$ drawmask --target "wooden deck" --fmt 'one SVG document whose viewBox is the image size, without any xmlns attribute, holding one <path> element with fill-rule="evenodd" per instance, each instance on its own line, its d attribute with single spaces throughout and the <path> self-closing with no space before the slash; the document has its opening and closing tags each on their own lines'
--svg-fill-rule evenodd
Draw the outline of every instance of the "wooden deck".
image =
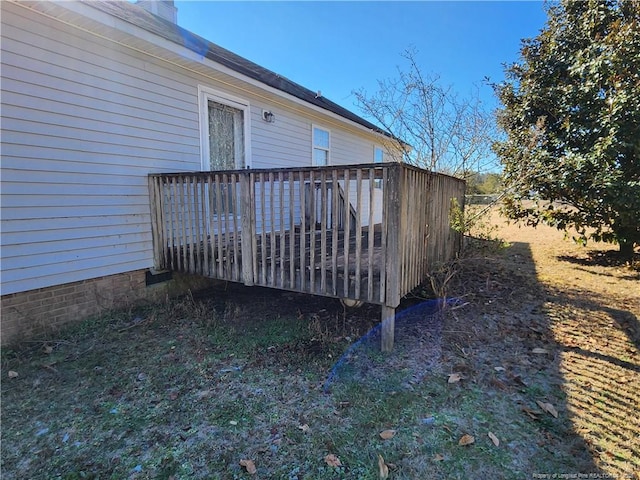
<svg viewBox="0 0 640 480">
<path fill-rule="evenodd" d="M 333 231 L 316 230 L 302 234 L 299 229 L 273 234 L 257 235 L 255 254 L 251 256 L 257 284 L 280 289 L 325 296 L 358 300 L 381 304 L 385 300 L 380 294 L 380 285 L 384 272 L 382 268 L 382 233 L 379 225 L 373 227 L 372 245 L 369 249 L 369 227 L 362 228 L 359 245 L 354 231 L 348 236 L 349 245 L 346 249 L 344 231 L 337 231 L 337 255 L 333 256 Z M 172 250 L 169 262 L 174 270 L 191 271 L 178 268 L 180 264 L 189 265 L 193 254 L 194 265 L 201 267 L 190 272 L 208 277 L 241 282 L 242 262 L 242 232 L 223 239 L 207 238 L 203 243 L 196 245 L 188 244 Z"/>
<path fill-rule="evenodd" d="M 170 269 L 223 280 L 379 304 L 383 307 L 383 349 L 390 350 L 393 343 L 393 318 L 400 299 L 423 281 L 432 266 L 449 259 L 460 249 L 461 237 L 449 227 L 452 198 L 462 205 L 464 200 L 464 182 L 452 177 L 428 172 L 402 164 L 368 164 L 333 167 L 154 174 L 149 176 L 155 264 L 157 269 Z"/>
</svg>

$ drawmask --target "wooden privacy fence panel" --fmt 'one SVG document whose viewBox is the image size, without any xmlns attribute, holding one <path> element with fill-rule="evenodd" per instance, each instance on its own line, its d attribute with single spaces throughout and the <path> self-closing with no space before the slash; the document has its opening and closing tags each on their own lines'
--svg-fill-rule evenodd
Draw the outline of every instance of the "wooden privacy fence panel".
<svg viewBox="0 0 640 480">
<path fill-rule="evenodd" d="M 449 259 L 460 246 L 459 236 L 449 228 L 451 200 L 455 197 L 462 206 L 465 182 L 451 177 L 431 173 L 401 164 L 367 164 L 349 166 L 154 174 L 149 176 L 155 266 L 159 269 L 171 269 L 228 281 L 362 301 L 396 307 L 403 296 L 422 282 L 433 264 Z"/>
</svg>

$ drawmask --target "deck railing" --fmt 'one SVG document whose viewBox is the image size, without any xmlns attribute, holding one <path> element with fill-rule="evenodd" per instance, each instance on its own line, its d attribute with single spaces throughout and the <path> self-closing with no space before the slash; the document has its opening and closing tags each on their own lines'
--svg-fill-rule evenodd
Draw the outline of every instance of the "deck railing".
<svg viewBox="0 0 640 480">
<path fill-rule="evenodd" d="M 450 228 L 450 208 L 454 197 L 461 206 L 464 200 L 464 181 L 396 163 L 283 169 L 151 174 L 149 178 L 155 268 L 182 271 L 223 280 L 375 303 L 395 308 L 402 297 L 422 282 L 434 264 L 448 260 L 460 247 L 460 236 Z"/>
</svg>

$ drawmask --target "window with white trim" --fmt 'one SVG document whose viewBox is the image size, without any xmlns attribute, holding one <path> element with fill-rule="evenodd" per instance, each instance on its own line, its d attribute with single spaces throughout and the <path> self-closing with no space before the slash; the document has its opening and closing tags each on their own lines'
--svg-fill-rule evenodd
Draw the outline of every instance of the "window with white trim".
<svg viewBox="0 0 640 480">
<path fill-rule="evenodd" d="M 329 165 L 330 155 L 330 133 L 329 131 L 319 127 L 313 126 L 313 157 L 312 161 L 314 166 L 324 166 Z"/>
<path fill-rule="evenodd" d="M 199 98 L 202 160 L 202 170 L 215 170 L 241 169 L 248 166 L 249 126 L 249 103 L 241 99 L 235 98 L 200 85 L 199 90 Z"/>
</svg>

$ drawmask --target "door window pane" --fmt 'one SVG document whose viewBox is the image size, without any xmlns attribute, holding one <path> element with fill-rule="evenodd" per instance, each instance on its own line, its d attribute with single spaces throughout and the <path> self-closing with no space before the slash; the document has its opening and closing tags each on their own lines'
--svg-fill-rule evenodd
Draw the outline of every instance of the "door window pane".
<svg viewBox="0 0 640 480">
<path fill-rule="evenodd" d="M 244 111 L 209 100 L 208 105 L 209 151 L 209 166 L 211 170 L 218 170 L 244 168 L 244 133 L 243 129 L 244 119 Z"/>
</svg>

